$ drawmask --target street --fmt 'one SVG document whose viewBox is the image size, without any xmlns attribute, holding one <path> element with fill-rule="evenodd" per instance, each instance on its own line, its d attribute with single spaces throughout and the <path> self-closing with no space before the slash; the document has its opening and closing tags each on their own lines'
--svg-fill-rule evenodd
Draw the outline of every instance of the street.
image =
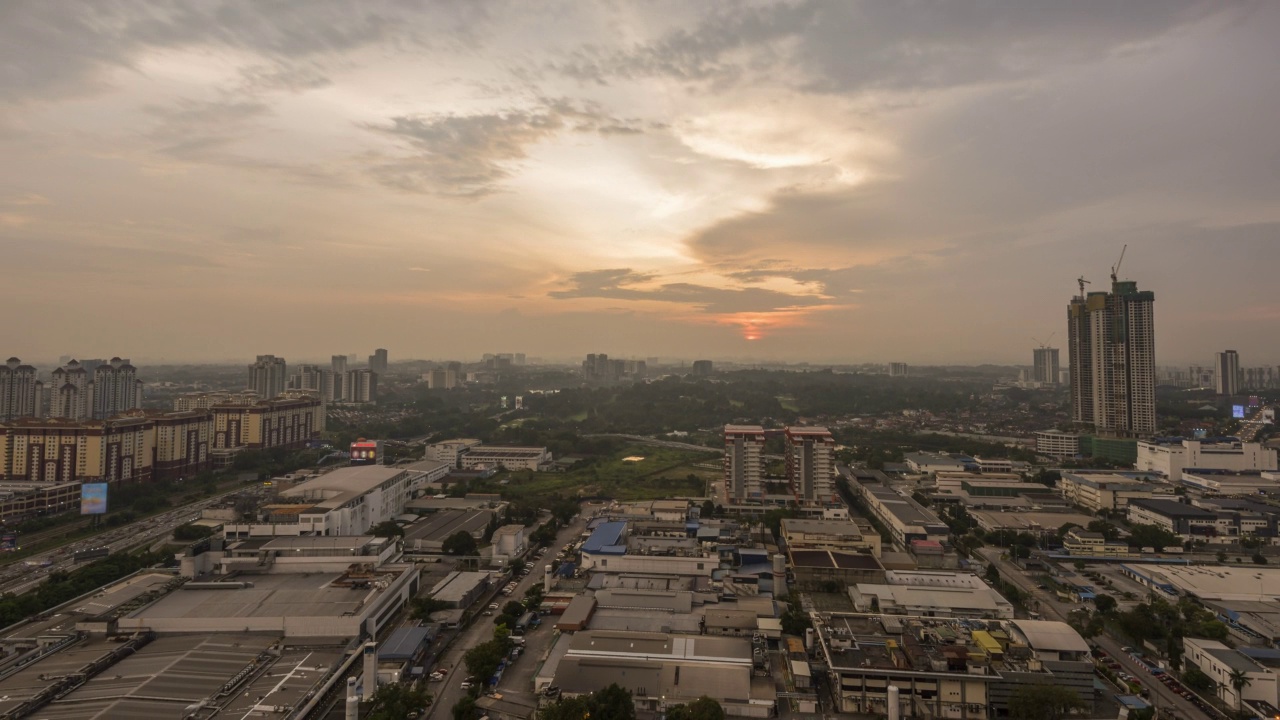
<svg viewBox="0 0 1280 720">
<path fill-rule="evenodd" d="M 462 659 L 467 650 L 491 639 L 493 631 L 493 616 L 478 615 L 459 635 L 441 658 L 437 662 L 437 666 L 449 667 L 449 672 L 440 683 L 432 683 L 431 692 L 435 698 L 425 717 L 432 718 L 439 713 L 448 713 L 468 692 L 459 687 L 468 674 Z M 520 581 L 516 590 L 509 596 L 502 596 L 499 592 L 490 599 L 486 597 L 477 602 L 475 608 L 477 612 L 489 603 L 503 604 L 508 601 L 521 601 L 530 586 L 543 582 L 543 568 L 567 545 L 578 537 L 585 527 L 587 521 L 585 509 L 577 520 L 558 531 L 555 544 L 551 545 L 542 559 L 530 563 L 533 568 L 529 575 Z M 513 678 L 525 675 L 513 670 L 512 675 L 504 677 L 503 692 L 519 692 L 532 698 L 532 687 L 505 687 Z M 530 652 L 516 661 L 515 668 L 520 668 L 522 663 L 531 667 L 541 659 Z M 531 634 L 550 634 L 549 622 Z M 450 717 L 442 714 L 442 718 Z"/>
<path fill-rule="evenodd" d="M 1158 708 L 1173 712 L 1179 717 L 1195 720 L 1209 720 L 1210 716 L 1190 702 L 1167 687 L 1145 669 L 1139 667 L 1121 648 L 1121 644 L 1103 634 L 1090 640 L 1093 644 L 1103 649 L 1113 658 L 1150 693 L 1151 702 Z M 1060 602 L 1050 591 L 1038 589 L 1036 582 L 1024 574 L 1017 566 L 1005 559 L 1001 548 L 982 548 L 977 551 L 989 562 L 994 562 L 1003 579 L 1012 583 L 1036 601 L 1036 606 L 1044 619 L 1066 622 L 1068 614 L 1075 608 L 1072 604 Z"/>
</svg>

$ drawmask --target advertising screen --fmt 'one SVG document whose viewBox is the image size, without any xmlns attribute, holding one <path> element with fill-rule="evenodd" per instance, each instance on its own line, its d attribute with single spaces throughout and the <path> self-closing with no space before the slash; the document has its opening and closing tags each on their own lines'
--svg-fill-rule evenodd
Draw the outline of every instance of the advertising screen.
<svg viewBox="0 0 1280 720">
<path fill-rule="evenodd" d="M 1242 405 L 1233 405 L 1232 417 L 1235 418 L 1241 419 L 1245 418 L 1245 407 Z"/>
<path fill-rule="evenodd" d="M 1248 407 L 1253 408 L 1258 408 L 1260 405 L 1260 397 L 1256 395 L 1251 395 L 1248 399 Z"/>
<path fill-rule="evenodd" d="M 17 535 L 14 533 L 7 533 L 0 535 L 0 552 L 13 552 L 18 549 L 17 540 Z"/>
<path fill-rule="evenodd" d="M 107 483 L 87 483 L 82 485 L 81 515 L 94 515 L 105 514 L 107 510 Z"/>
</svg>

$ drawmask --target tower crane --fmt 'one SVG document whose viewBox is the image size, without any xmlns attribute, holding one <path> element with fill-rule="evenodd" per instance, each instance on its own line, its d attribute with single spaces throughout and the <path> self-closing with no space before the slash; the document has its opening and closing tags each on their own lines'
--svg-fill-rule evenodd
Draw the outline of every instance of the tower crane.
<svg viewBox="0 0 1280 720">
<path fill-rule="evenodd" d="M 1118 272 L 1123 261 L 1124 256 L 1127 249 L 1127 243 L 1122 247 L 1122 251 L 1118 261 L 1111 269 L 1111 280 L 1114 285 L 1117 281 Z"/>
<path fill-rule="evenodd" d="M 1047 340 L 1043 341 L 1039 340 L 1038 338 L 1032 337 L 1033 341 L 1038 343 L 1040 348 L 1049 348 L 1049 343 L 1056 334 L 1056 331 L 1050 335 Z"/>
<path fill-rule="evenodd" d="M 1082 275 L 1077 280 L 1080 290 L 1080 296 L 1082 300 L 1085 296 L 1085 284 L 1091 284 L 1091 281 L 1086 280 Z"/>
</svg>

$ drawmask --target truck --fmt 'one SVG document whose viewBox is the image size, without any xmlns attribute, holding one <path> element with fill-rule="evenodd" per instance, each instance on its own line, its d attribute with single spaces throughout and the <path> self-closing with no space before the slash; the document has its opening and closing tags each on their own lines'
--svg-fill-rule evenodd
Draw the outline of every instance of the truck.
<svg viewBox="0 0 1280 720">
<path fill-rule="evenodd" d="M 535 613 L 531 612 L 527 612 L 517 620 L 515 627 L 512 631 L 512 635 L 521 636 L 529 630 L 536 619 Z"/>
</svg>

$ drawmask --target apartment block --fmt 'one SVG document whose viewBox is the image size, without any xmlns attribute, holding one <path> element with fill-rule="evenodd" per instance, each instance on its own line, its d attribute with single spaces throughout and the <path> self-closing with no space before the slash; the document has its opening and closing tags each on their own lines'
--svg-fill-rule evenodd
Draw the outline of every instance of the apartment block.
<svg viewBox="0 0 1280 720">
<path fill-rule="evenodd" d="M 829 430 L 822 427 L 788 427 L 785 431 L 785 457 L 787 477 L 798 503 L 809 506 L 821 506 L 839 503 L 834 484 L 835 473 L 834 440 Z"/>
<path fill-rule="evenodd" d="M 724 475 L 726 500 L 730 503 L 738 504 L 751 500 L 759 500 L 763 495 L 762 483 L 764 471 L 762 456 L 765 440 L 765 434 L 762 426 L 754 425 L 726 425 L 724 429 L 725 452 L 724 457 Z"/>
</svg>

